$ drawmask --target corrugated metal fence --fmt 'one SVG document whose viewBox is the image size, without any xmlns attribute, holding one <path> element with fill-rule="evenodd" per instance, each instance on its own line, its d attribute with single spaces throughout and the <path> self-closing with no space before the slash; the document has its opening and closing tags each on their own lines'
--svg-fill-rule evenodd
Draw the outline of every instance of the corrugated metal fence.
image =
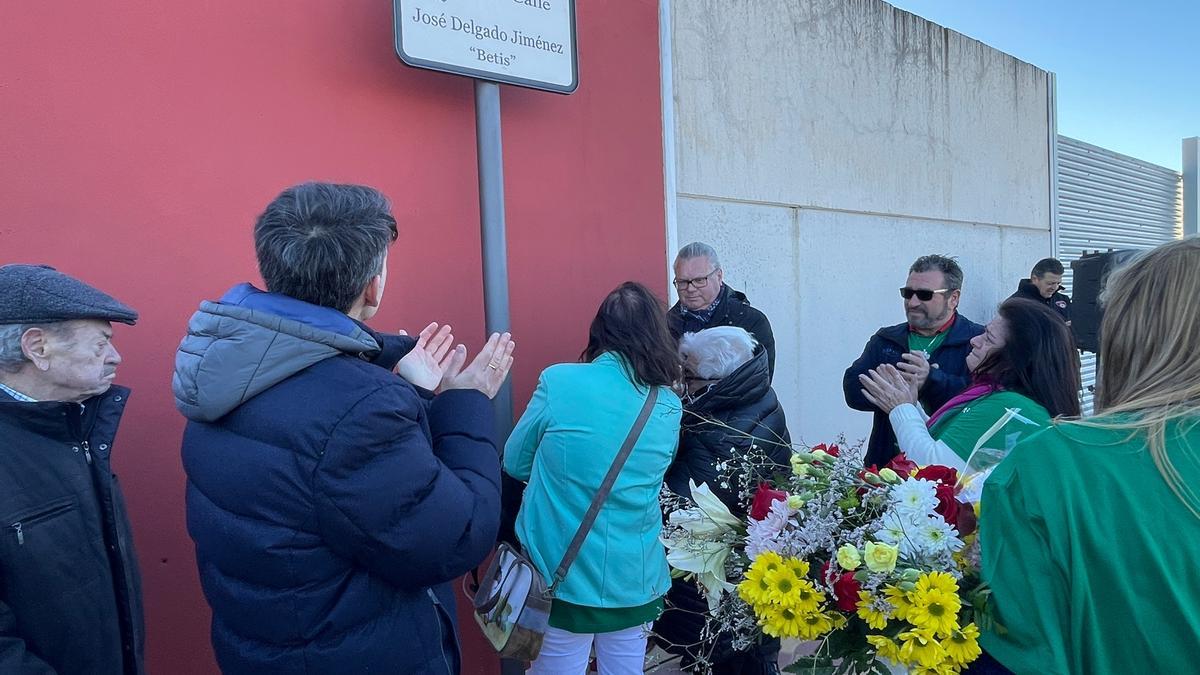
<svg viewBox="0 0 1200 675">
<path fill-rule="evenodd" d="M 1086 251 L 1103 251 L 1111 249 L 1146 249 L 1182 236 L 1182 175 L 1172 170 L 1060 135 L 1057 140 L 1057 256 L 1067 268 L 1064 283 L 1069 292 L 1072 287 L 1070 261 L 1078 259 Z M 1091 387 L 1095 381 L 1095 357 L 1091 353 L 1083 356 L 1084 412 L 1090 414 L 1092 405 Z"/>
</svg>

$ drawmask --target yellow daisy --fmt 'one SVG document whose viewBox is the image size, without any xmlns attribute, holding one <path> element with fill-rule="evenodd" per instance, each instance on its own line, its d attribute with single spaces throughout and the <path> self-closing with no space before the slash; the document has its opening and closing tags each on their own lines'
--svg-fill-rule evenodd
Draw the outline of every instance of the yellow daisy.
<svg viewBox="0 0 1200 675">
<path fill-rule="evenodd" d="M 909 595 L 913 604 L 907 613 L 906 620 L 918 628 L 927 629 L 933 631 L 940 637 L 948 637 L 957 627 L 958 614 L 961 608 L 961 599 L 955 594 L 951 594 L 939 589 L 923 591 L 918 590 Z"/>
<path fill-rule="evenodd" d="M 899 645 L 892 639 L 882 635 L 867 635 L 866 639 L 868 643 L 875 647 L 877 656 L 895 662 L 900 662 Z"/>
<path fill-rule="evenodd" d="M 870 628 L 880 630 L 886 627 L 889 617 L 887 613 L 878 611 L 872 607 L 874 600 L 870 593 L 865 591 L 859 591 L 859 601 L 856 606 L 856 614 L 865 621 Z"/>
<path fill-rule="evenodd" d="M 927 668 L 934 668 L 944 660 L 946 656 L 944 649 L 934 637 L 932 631 L 920 629 L 901 633 L 899 637 L 902 641 L 899 653 L 901 662 L 910 665 L 917 665 Z"/>
<path fill-rule="evenodd" d="M 977 659 L 981 654 L 981 649 L 978 644 L 979 631 L 974 623 L 970 623 L 958 630 L 953 631 L 948 639 L 944 640 L 942 644 L 949 658 L 959 665 L 965 665 Z"/>
<path fill-rule="evenodd" d="M 825 595 L 815 587 L 812 583 L 807 580 L 800 580 L 793 597 L 791 601 L 793 606 L 803 613 L 814 612 L 818 610 L 821 605 L 825 600 Z"/>
<path fill-rule="evenodd" d="M 888 600 L 895 608 L 893 615 L 900 620 L 907 620 L 908 614 L 913 604 L 909 601 L 909 595 L 902 590 L 894 586 L 889 586 L 885 588 L 885 596 Z"/>
<path fill-rule="evenodd" d="M 744 580 L 737 585 L 738 595 L 748 604 L 756 606 L 767 602 L 770 586 L 764 578 L 765 574 L 764 569 L 752 567 L 747 571 Z"/>
<path fill-rule="evenodd" d="M 833 623 L 831 618 L 824 613 L 818 612 L 809 612 L 802 617 L 798 638 L 805 640 L 813 640 L 818 638 L 833 630 Z"/>
<path fill-rule="evenodd" d="M 778 553 L 771 551 L 764 551 L 757 556 L 752 564 L 750 569 L 760 568 L 764 573 L 775 569 L 783 564 L 783 558 Z"/>
<path fill-rule="evenodd" d="M 803 579 L 805 577 L 809 574 L 810 568 L 809 563 L 803 559 L 792 557 L 783 559 L 783 565 L 792 569 L 796 576 Z"/>
<path fill-rule="evenodd" d="M 950 594 L 957 595 L 959 588 L 956 580 L 950 573 L 934 571 L 923 574 L 917 579 L 915 592 L 924 592 L 932 590 L 940 590 Z"/>
<path fill-rule="evenodd" d="M 796 607 L 802 611 L 808 610 L 798 606 L 799 595 L 802 585 L 812 585 L 797 576 L 792 568 L 788 566 L 781 566 L 765 573 L 763 579 L 768 588 L 766 595 L 766 600 L 772 603 L 788 607 Z"/>
<path fill-rule="evenodd" d="M 759 621 L 765 634 L 781 638 L 795 638 L 799 636 L 803 626 L 803 619 L 801 614 L 793 608 L 774 605 L 765 605 Z"/>
</svg>

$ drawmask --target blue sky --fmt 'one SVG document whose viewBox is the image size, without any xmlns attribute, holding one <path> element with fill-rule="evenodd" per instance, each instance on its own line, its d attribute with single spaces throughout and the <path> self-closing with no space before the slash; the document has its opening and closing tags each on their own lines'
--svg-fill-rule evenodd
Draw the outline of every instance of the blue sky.
<svg viewBox="0 0 1200 675">
<path fill-rule="evenodd" d="M 891 4 L 976 39 L 1057 75 L 1058 133 L 1180 171 L 1182 138 L 1200 135 L 1200 0 L 888 0 Z"/>
</svg>

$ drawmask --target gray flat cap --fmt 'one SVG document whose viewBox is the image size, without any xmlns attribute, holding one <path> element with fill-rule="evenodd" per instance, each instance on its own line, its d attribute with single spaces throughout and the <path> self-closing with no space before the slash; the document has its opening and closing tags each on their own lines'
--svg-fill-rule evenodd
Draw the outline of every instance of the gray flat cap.
<svg viewBox="0 0 1200 675">
<path fill-rule="evenodd" d="M 59 272 L 51 267 L 42 265 L 8 264 L 0 267 L 0 324 L 45 323 L 83 319 L 103 320 L 134 325 L 138 317 L 138 312 L 88 284 Z"/>
</svg>

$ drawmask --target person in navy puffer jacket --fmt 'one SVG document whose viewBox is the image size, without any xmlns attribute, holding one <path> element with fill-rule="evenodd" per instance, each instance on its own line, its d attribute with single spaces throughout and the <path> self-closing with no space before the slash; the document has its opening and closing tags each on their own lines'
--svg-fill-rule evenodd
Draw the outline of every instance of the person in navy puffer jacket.
<svg viewBox="0 0 1200 675">
<path fill-rule="evenodd" d="M 477 565 L 493 547 L 499 519 L 499 462 L 490 401 L 511 368 L 513 344 L 508 335 L 494 335 L 468 366 L 465 347 L 453 345 L 449 327 L 432 324 L 417 338 L 378 335 L 362 322 L 374 315 L 385 288 L 387 248 L 396 239 L 396 224 L 385 197 L 368 187 L 311 183 L 286 189 L 258 219 L 254 234 L 259 267 L 268 291 L 241 283 L 216 302 L 202 302 L 178 351 L 173 386 L 177 407 L 188 420 L 181 451 L 187 478 L 187 526 L 195 545 L 202 587 L 212 610 L 212 640 L 219 667 L 226 673 L 459 673 L 460 663 L 451 581 Z"/>
</svg>

